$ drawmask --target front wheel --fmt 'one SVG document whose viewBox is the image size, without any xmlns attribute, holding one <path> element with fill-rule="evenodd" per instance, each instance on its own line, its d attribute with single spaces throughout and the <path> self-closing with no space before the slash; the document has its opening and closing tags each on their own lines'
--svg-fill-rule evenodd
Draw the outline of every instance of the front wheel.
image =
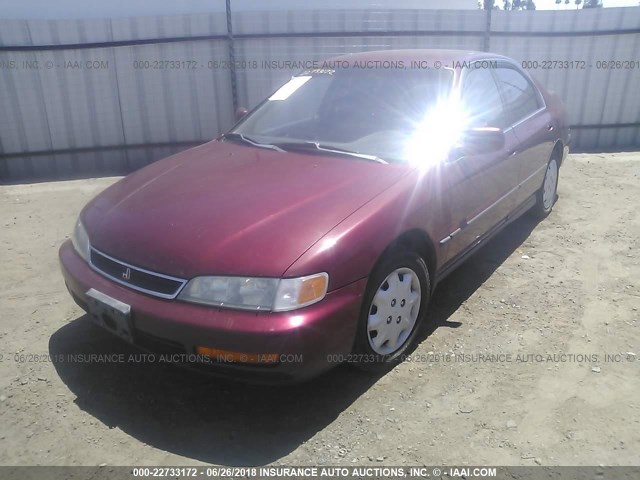
<svg viewBox="0 0 640 480">
<path fill-rule="evenodd" d="M 404 353 L 408 350 L 415 338 L 427 309 L 430 295 L 430 282 L 426 264 L 420 256 L 412 252 L 393 253 L 378 266 L 370 276 L 359 321 L 357 336 L 354 348 L 354 357 L 356 366 L 368 370 L 382 370 L 390 368 L 401 361 Z"/>
<path fill-rule="evenodd" d="M 558 163 L 556 159 L 552 158 L 548 163 L 542 187 L 539 190 L 536 195 L 536 203 L 533 209 L 534 214 L 541 219 L 546 218 L 551 212 L 557 197 L 558 171 Z"/>
</svg>

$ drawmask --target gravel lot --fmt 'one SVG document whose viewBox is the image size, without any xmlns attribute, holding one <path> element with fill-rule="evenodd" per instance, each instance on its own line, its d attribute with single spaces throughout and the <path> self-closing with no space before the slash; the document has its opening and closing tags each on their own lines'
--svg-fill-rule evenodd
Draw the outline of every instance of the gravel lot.
<svg viewBox="0 0 640 480">
<path fill-rule="evenodd" d="M 398 465 L 484 464 L 493 465 L 640 465 L 640 153 L 571 155 L 560 172 L 559 200 L 550 218 L 537 225 L 529 217 L 518 220 L 439 286 L 431 312 L 431 321 L 414 353 L 414 362 L 403 364 L 379 378 L 343 366 L 310 383 L 291 387 L 248 386 L 159 364 L 50 361 L 47 355 L 138 352 L 91 324 L 67 294 L 58 269 L 57 248 L 70 232 L 80 208 L 115 178 L 0 187 L 0 313 L 0 464 L 111 465 L 181 465 L 202 462 L 227 465 L 267 464 Z M 465 361 L 444 358 L 450 353 L 469 354 Z"/>
</svg>

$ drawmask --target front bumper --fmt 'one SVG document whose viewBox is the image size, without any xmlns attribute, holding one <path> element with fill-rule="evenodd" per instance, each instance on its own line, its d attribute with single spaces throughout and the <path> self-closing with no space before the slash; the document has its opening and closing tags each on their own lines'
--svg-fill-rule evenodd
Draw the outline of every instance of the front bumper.
<svg viewBox="0 0 640 480">
<path fill-rule="evenodd" d="M 273 382 L 299 381 L 317 375 L 337 364 L 335 360 L 350 352 L 353 345 L 366 279 L 362 279 L 342 288 L 329 292 L 321 302 L 295 311 L 274 313 L 270 312 L 252 312 L 219 308 L 188 303 L 177 300 L 167 300 L 144 294 L 117 284 L 92 269 L 75 251 L 69 240 L 61 246 L 59 253 L 61 268 L 67 287 L 78 305 L 87 310 L 87 292 L 91 287 L 131 306 L 131 312 L 134 344 L 143 349 L 158 353 L 181 354 L 180 358 L 195 357 L 196 345 L 249 354 L 279 354 L 279 362 L 268 364 L 253 364 L 228 362 L 200 364 L 214 373 L 247 380 Z"/>
</svg>

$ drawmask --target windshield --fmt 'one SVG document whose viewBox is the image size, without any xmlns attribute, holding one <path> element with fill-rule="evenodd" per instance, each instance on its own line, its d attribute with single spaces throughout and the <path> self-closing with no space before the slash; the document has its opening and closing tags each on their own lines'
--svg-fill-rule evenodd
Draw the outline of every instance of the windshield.
<svg viewBox="0 0 640 480">
<path fill-rule="evenodd" d="M 424 141 L 425 125 L 432 123 L 439 105 L 449 97 L 453 81 L 453 72 L 447 69 L 431 70 L 378 70 L 344 69 L 309 71 L 294 77 L 276 92 L 238 126 L 232 132 L 259 144 L 281 147 L 285 151 L 301 147 L 315 146 L 320 149 L 335 149 L 334 153 L 351 152 L 390 162 L 409 162 L 415 139 L 419 134 Z"/>
</svg>

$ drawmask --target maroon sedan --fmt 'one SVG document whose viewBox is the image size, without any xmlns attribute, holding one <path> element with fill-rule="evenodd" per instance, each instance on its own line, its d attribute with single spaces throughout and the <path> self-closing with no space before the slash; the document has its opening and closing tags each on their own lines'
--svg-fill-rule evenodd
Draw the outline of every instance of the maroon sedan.
<svg viewBox="0 0 640 480">
<path fill-rule="evenodd" d="M 561 101 L 541 87 L 511 59 L 491 54 L 453 51 L 407 50 L 353 54 L 329 60 L 320 68 L 298 74 L 216 140 L 155 163 L 124 178 L 101 193 L 84 208 L 76 224 L 72 240 L 61 245 L 60 258 L 65 282 L 74 299 L 96 322 L 133 344 L 237 377 L 279 381 L 307 379 L 347 359 L 369 368 L 386 368 L 402 360 L 424 318 L 431 295 L 439 281 L 501 229 L 529 209 L 544 218 L 554 206 L 559 167 L 568 153 L 569 131 Z"/>
</svg>

